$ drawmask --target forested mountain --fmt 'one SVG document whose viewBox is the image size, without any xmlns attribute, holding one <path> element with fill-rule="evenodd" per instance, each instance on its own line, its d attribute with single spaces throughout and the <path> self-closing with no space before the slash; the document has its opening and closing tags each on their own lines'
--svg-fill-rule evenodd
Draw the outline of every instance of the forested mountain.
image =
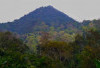
<svg viewBox="0 0 100 68">
<path fill-rule="evenodd" d="M 100 19 L 96 20 L 95 19 L 93 20 L 84 20 L 81 25 L 81 28 L 90 29 L 92 28 L 93 29 L 100 31 Z"/>
<path fill-rule="evenodd" d="M 15 32 L 21 34 L 29 33 L 33 32 L 42 31 L 50 31 L 51 28 L 54 28 L 56 32 L 57 31 L 64 30 L 66 29 L 76 31 L 77 29 L 78 27 L 79 29 L 80 24 L 78 22 L 67 15 L 63 13 L 51 6 L 46 6 L 48 7 L 41 7 L 37 9 L 36 10 L 29 13 L 30 14 L 25 15 L 19 19 L 17 20 L 12 21 L 14 22 L 9 22 L 2 24 L 0 24 L 0 30 Z"/>
<path fill-rule="evenodd" d="M 14 22 L 9 22 L 1 24 L 0 25 L 0 68 L 100 68 L 100 20 L 84 20 L 84 21 L 80 23 L 73 19 L 67 15 L 59 11 L 51 6 L 46 6 L 48 7 L 43 7 L 39 8 L 32 12 L 24 16 L 17 20 L 12 21 Z"/>
</svg>

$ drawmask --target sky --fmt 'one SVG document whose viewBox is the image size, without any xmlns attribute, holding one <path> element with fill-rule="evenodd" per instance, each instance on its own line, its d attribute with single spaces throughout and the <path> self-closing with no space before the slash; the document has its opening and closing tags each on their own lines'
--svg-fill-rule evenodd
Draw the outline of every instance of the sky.
<svg viewBox="0 0 100 68">
<path fill-rule="evenodd" d="M 37 8 L 41 7 L 42 6 L 46 6 L 50 5 L 63 12 L 76 20 L 79 21 L 87 20 L 98 19 L 100 18 L 100 0 L 0 0 L 0 21 L 1 23 L 15 20 L 16 19 L 18 19 L 26 14 L 27 14 L 32 11 L 36 9 Z"/>
</svg>

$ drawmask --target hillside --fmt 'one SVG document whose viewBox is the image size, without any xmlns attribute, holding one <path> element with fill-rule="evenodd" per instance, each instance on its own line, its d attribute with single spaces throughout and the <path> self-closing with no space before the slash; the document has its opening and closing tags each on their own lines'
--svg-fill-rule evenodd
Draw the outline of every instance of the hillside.
<svg viewBox="0 0 100 68">
<path fill-rule="evenodd" d="M 95 20 L 84 20 L 82 23 L 82 27 L 84 27 L 90 29 L 90 28 L 95 29 L 99 31 L 100 31 L 100 19 L 97 20 L 93 19 Z"/>
<path fill-rule="evenodd" d="M 58 10 L 51 6 L 46 6 L 48 7 L 41 7 L 37 9 L 36 10 L 29 13 L 30 14 L 25 15 L 19 19 L 17 20 L 12 21 L 14 22 L 9 22 L 2 24 L 0 24 L 0 30 L 7 31 L 15 32 L 21 34 L 29 33 L 33 32 L 42 31 L 48 31 L 53 27 L 55 31 L 63 30 L 67 29 L 69 30 L 76 31 L 77 29 L 78 27 L 79 29 L 80 24 L 78 22 L 67 15 Z"/>
</svg>

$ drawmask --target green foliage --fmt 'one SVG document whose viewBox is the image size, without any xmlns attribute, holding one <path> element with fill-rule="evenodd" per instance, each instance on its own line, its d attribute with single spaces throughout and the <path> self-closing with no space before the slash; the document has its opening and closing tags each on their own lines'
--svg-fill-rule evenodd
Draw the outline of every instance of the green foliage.
<svg viewBox="0 0 100 68">
<path fill-rule="evenodd" d="M 83 33 L 79 34 L 69 34 L 64 31 L 56 32 L 53 27 L 52 27 L 50 32 L 41 32 L 37 34 L 38 33 L 32 33 L 24 35 L 24 42 L 18 38 L 20 37 L 16 35 L 9 32 L 0 32 L 0 67 L 3 68 L 99 68 L 100 66 L 99 59 L 100 61 L 100 32 L 97 30 L 92 29 L 84 31 Z"/>
<path fill-rule="evenodd" d="M 100 68 L 100 61 L 99 60 L 95 60 L 96 68 Z"/>
<path fill-rule="evenodd" d="M 31 34 L 26 35 L 25 41 L 26 45 L 31 49 L 29 50 L 33 53 L 36 53 L 37 49 L 38 41 L 37 36 L 35 34 L 29 33 Z"/>
<path fill-rule="evenodd" d="M 45 68 L 49 67 L 48 64 L 50 64 L 51 60 L 50 62 L 49 59 L 45 58 L 47 57 L 36 56 L 32 54 L 28 54 L 27 52 L 29 49 L 22 41 L 11 33 L 9 32 L 0 32 L 0 68 L 42 68 L 46 67 Z M 47 66 L 44 65 L 46 64 Z"/>
</svg>

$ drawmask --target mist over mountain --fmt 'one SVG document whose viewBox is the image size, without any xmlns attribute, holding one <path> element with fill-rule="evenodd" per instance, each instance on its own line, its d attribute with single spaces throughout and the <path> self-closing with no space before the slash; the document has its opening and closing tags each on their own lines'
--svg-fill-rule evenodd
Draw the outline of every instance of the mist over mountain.
<svg viewBox="0 0 100 68">
<path fill-rule="evenodd" d="M 51 6 L 46 6 L 48 7 L 41 7 L 37 9 L 36 10 L 29 13 L 30 14 L 25 15 L 19 19 L 17 20 L 13 20 L 15 21 L 11 22 L 0 24 L 0 30 L 7 31 L 15 32 L 20 33 L 20 34 L 33 32 L 38 31 L 49 31 L 52 26 L 56 31 L 67 29 L 75 29 L 79 28 L 80 24 L 81 23 L 79 23 L 75 20 L 67 15 Z"/>
</svg>

